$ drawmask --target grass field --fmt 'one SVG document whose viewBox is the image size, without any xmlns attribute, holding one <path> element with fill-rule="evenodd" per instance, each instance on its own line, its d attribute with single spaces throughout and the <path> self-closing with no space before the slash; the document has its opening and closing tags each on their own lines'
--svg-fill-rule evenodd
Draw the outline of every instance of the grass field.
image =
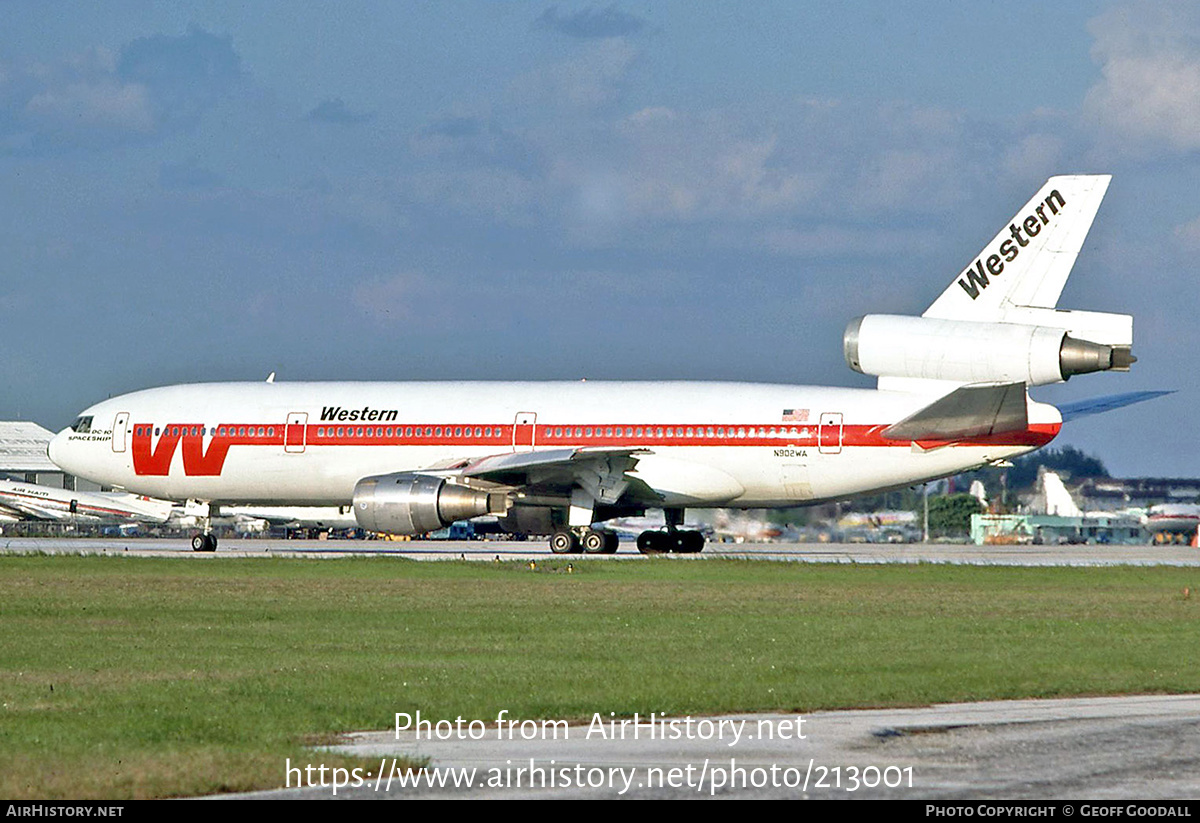
<svg viewBox="0 0 1200 823">
<path fill-rule="evenodd" d="M 593 712 L 694 714 L 763 710 L 792 711 L 1018 697 L 1200 691 L 1200 602 L 1183 594 L 1200 583 L 1198 569 L 815 565 L 723 560 L 620 562 L 547 561 L 534 570 L 517 563 L 426 563 L 384 558 L 309 561 L 293 559 L 195 562 L 173 559 L 26 556 L 0 558 L 0 796 L 117 798 L 189 795 L 281 785 L 284 759 L 311 760 L 303 745 L 346 731 L 389 728 L 401 710 L 436 719 L 491 719 L 503 708 L 516 718 L 589 718 Z"/>
</svg>

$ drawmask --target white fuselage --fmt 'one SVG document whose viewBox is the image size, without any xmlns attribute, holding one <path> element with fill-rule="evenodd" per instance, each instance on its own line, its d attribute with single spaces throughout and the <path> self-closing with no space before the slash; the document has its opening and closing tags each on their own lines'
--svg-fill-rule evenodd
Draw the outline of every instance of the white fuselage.
<svg viewBox="0 0 1200 823">
<path fill-rule="evenodd" d="M 799 505 L 920 482 L 1022 454 L 1045 444 L 1057 434 L 1062 419 L 1053 407 L 1030 402 L 1028 430 L 951 444 L 886 440 L 881 430 L 931 402 L 927 395 L 873 390 L 734 383 L 581 381 L 554 383 L 447 382 L 429 383 L 251 383 L 191 384 L 145 390 L 103 401 L 82 412 L 76 427 L 59 432 L 50 445 L 50 458 L 66 471 L 95 482 L 159 498 L 247 504 L 348 505 L 360 478 L 392 472 L 451 469 L 457 464 L 494 455 L 541 449 L 634 447 L 643 450 L 631 475 L 655 491 L 664 506 L 773 507 Z"/>
</svg>

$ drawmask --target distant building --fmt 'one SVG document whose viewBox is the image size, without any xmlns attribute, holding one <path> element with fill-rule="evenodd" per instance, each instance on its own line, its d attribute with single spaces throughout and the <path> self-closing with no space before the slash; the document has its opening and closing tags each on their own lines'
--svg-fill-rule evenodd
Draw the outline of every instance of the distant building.
<svg viewBox="0 0 1200 823">
<path fill-rule="evenodd" d="M 27 482 L 59 488 L 65 488 L 83 491 L 94 491 L 100 487 L 85 481 L 78 481 L 72 476 L 65 473 L 50 460 L 47 454 L 47 447 L 54 434 L 36 423 L 25 421 L 0 421 L 0 476 L 7 476 Z"/>
<path fill-rule="evenodd" d="M 1091 510 L 1112 510 L 1137 507 L 1145 507 L 1165 503 L 1191 503 L 1200 502 L 1200 479 L 1188 478 L 1134 478 L 1130 479 L 1095 478 L 1084 480 L 1075 494 L 1085 501 L 1084 508 Z"/>
<path fill-rule="evenodd" d="M 1031 545 L 1096 544 L 1134 544 L 1149 543 L 1150 537 L 1139 520 L 1129 517 L 1100 515 L 1094 516 L 1064 516 L 1040 514 L 1014 514 L 1008 515 L 976 514 L 971 516 L 971 540 L 978 545 L 990 544 Z"/>
</svg>

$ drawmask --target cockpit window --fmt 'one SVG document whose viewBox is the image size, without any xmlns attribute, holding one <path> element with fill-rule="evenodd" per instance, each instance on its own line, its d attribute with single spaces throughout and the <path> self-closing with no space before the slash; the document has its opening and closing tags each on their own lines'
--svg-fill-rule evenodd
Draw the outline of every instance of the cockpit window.
<svg viewBox="0 0 1200 823">
<path fill-rule="evenodd" d="M 77 433 L 90 433 L 93 420 L 93 416 L 80 416 L 70 428 Z"/>
</svg>

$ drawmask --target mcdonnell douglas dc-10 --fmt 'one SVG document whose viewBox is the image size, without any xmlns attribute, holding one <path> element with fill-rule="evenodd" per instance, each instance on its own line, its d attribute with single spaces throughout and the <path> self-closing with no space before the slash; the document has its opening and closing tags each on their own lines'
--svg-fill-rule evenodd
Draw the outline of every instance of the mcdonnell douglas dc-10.
<svg viewBox="0 0 1200 823">
<path fill-rule="evenodd" d="M 150 389 L 108 399 L 87 409 L 49 444 L 50 458 L 69 473 L 133 493 L 218 506 L 241 504 L 352 506 L 358 524 L 369 531 L 417 536 L 469 517 L 492 515 L 513 533 L 548 534 L 554 552 L 613 552 L 617 536 L 601 523 L 662 508 L 667 527 L 639 535 L 640 550 L 694 552 L 704 547 L 700 532 L 679 528 L 688 507 L 766 508 L 800 506 L 924 482 L 1003 461 L 1043 446 L 1056 436 L 1065 418 L 1092 410 L 1086 406 L 1060 409 L 1030 400 L 1026 389 L 1095 371 L 1127 371 L 1133 359 L 1131 315 L 1056 310 L 1057 302 L 1109 184 L 1109 176 L 1053 176 L 921 316 L 869 315 L 852 320 L 843 337 L 848 366 L 878 379 L 877 389 L 692 382 L 332 382 L 191 384 Z M 197 550 L 216 549 L 208 527 L 192 541 Z M 1148 397 L 1143 393 L 1107 400 L 1101 410 Z"/>
</svg>

